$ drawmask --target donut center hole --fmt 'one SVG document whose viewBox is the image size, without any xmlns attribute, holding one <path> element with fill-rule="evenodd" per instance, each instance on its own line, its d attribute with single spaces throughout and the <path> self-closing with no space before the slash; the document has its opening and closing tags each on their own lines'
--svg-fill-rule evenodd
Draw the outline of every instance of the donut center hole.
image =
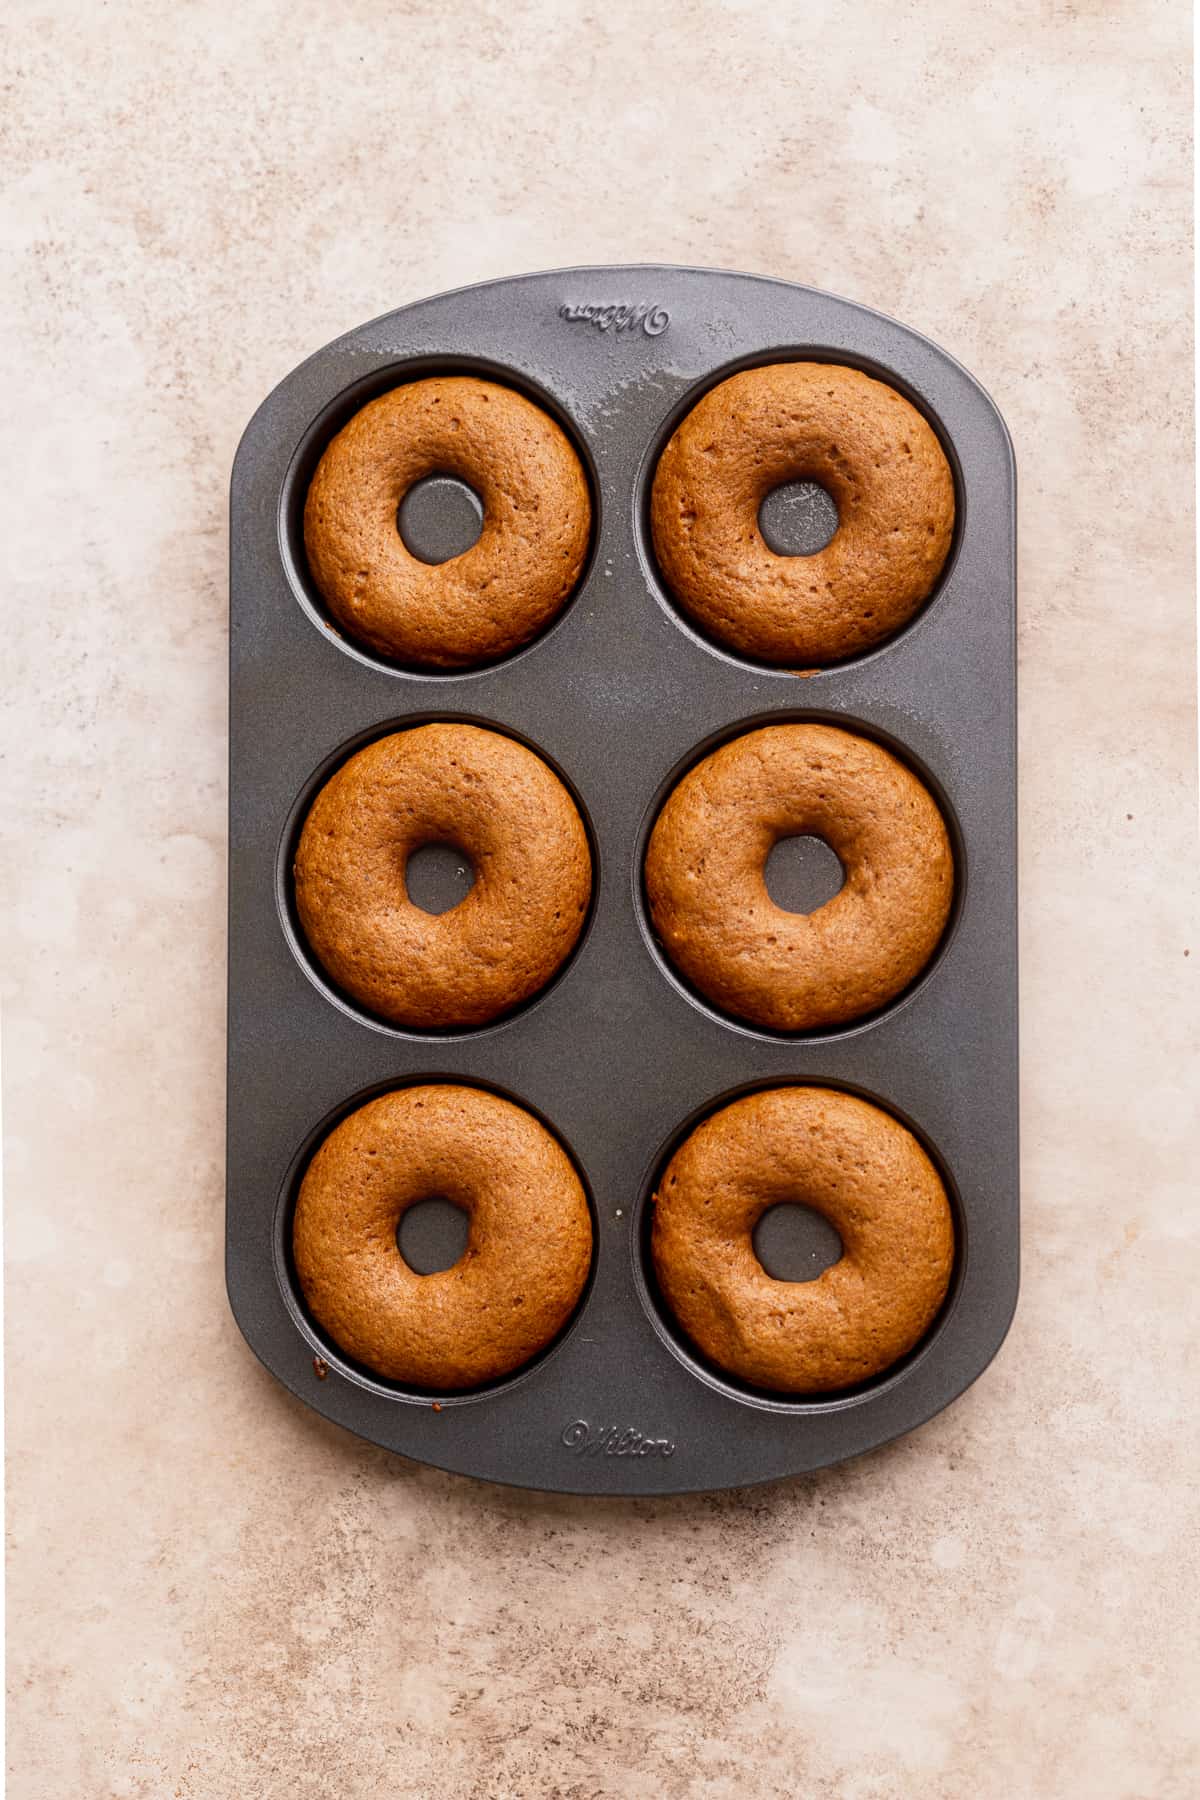
<svg viewBox="0 0 1200 1800">
<path fill-rule="evenodd" d="M 414 1203 L 403 1214 L 396 1229 L 396 1243 L 402 1257 L 411 1270 L 418 1275 L 428 1275 L 452 1268 L 466 1252 L 469 1233 L 469 1216 L 466 1211 L 443 1196 L 435 1195 Z"/>
<path fill-rule="evenodd" d="M 838 530 L 839 514 L 835 501 L 826 489 L 816 482 L 802 480 L 783 483 L 770 491 L 761 502 L 758 515 L 758 529 L 768 548 L 778 556 L 811 556 L 825 549 Z"/>
<path fill-rule="evenodd" d="M 476 877 L 470 858 L 455 845 L 444 842 L 432 842 L 418 847 L 409 855 L 405 867 L 405 885 L 409 899 L 415 906 L 432 915 L 439 915 L 452 909 L 462 901 L 473 887 Z"/>
<path fill-rule="evenodd" d="M 805 1282 L 814 1280 L 841 1259 L 844 1247 L 838 1231 L 824 1216 L 803 1204 L 786 1202 L 771 1207 L 763 1213 L 751 1235 L 755 1255 L 768 1275 L 778 1281 Z"/>
<path fill-rule="evenodd" d="M 764 867 L 764 879 L 769 897 L 776 906 L 785 911 L 800 914 L 812 913 L 834 898 L 844 885 L 845 871 L 837 853 L 822 839 L 812 834 L 784 836 L 771 849 Z"/>
<path fill-rule="evenodd" d="M 397 511 L 397 529 L 407 550 L 420 561 L 433 566 L 460 556 L 472 548 L 481 535 L 484 517 L 483 503 L 476 491 L 467 483 L 454 476 L 434 474 L 414 483 L 403 496 Z"/>
</svg>

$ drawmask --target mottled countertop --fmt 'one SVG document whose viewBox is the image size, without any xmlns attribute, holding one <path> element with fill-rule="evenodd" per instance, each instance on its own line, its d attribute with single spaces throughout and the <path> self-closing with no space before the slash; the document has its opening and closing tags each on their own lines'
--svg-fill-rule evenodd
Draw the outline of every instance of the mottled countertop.
<svg viewBox="0 0 1200 1800">
<path fill-rule="evenodd" d="M 13 1800 L 595 1799 L 804 1800 L 1187 1800 L 1197 1789 L 1194 1474 L 1198 980 L 1192 445 L 1189 13 L 1180 0 L 1047 1 L 1021 9 L 690 0 L 652 16 L 642 4 L 407 4 L 21 1 L 7 56 L 3 216 L 12 322 L 5 339 L 5 1094 L 8 1296 L 10 1789 Z M 229 1316 L 222 1285 L 227 469 L 256 402 L 302 355 L 356 322 L 431 291 L 525 268 L 644 259 L 753 269 L 844 293 L 928 331 L 985 382 L 1013 429 L 1020 471 L 1024 1288 L 1013 1333 L 985 1377 L 945 1414 L 894 1447 L 809 1479 L 709 1498 L 600 1504 L 500 1490 L 409 1465 L 322 1423 L 259 1369 Z"/>
</svg>

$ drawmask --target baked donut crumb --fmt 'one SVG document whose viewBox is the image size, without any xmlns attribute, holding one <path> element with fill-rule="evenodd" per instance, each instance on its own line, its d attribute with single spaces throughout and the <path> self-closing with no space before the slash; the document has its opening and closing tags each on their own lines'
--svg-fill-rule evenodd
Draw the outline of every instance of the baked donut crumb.
<svg viewBox="0 0 1200 1800">
<path fill-rule="evenodd" d="M 299 1188 L 292 1229 L 294 1263 L 306 1304 L 317 1323 L 349 1357 L 388 1379 L 436 1391 L 468 1389 L 515 1371 L 544 1349 L 565 1326 L 579 1300 L 591 1267 L 591 1216 L 580 1178 L 560 1142 L 525 1109 L 484 1089 L 454 1084 L 425 1084 L 386 1093 L 355 1110 L 328 1134 L 312 1158 Z M 400 1253 L 396 1233 L 405 1210 L 437 1194 L 464 1208 L 471 1220 L 466 1251 L 451 1268 L 423 1276 L 413 1271 Z"/>
<path fill-rule="evenodd" d="M 294 890 L 301 927 L 318 963 L 345 993 L 378 1016 L 406 1028 L 479 1026 L 510 1011 L 544 987 L 571 954 L 584 927 L 591 890 L 591 857 L 586 830 L 573 800 L 558 776 L 530 749 L 501 733 L 462 723 L 446 722 L 413 727 L 381 738 L 355 753 L 321 787 L 303 824 L 294 861 Z M 410 899 L 404 876 L 409 855 L 429 843 L 452 843 L 472 861 L 477 879 L 456 906 L 435 916 Z"/>
<path fill-rule="evenodd" d="M 797 1394 L 838 1391 L 879 1375 L 914 1348 L 929 1329 L 948 1291 L 955 1250 L 952 1212 L 940 1175 L 916 1137 L 884 1109 L 842 1091 L 814 1086 L 788 1086 L 750 1094 L 709 1115 L 673 1154 L 653 1198 L 651 1249 L 658 1285 L 669 1309 L 694 1345 L 722 1369 L 759 1388 Z M 825 1217 L 842 1238 L 843 1256 L 813 1281 L 789 1282 L 773 1280 L 754 1254 L 752 1231 L 767 1209 L 800 1201 Z"/>
<path fill-rule="evenodd" d="M 797 361 L 744 370 L 713 387 L 682 420 L 659 459 L 652 483 L 651 522 L 655 553 L 664 579 L 682 608 L 710 637 L 750 658 L 801 672 L 861 654 L 897 632 L 931 596 L 951 546 L 955 515 L 954 479 L 938 438 L 924 417 L 895 389 L 848 366 Z M 758 526 L 759 507 L 772 489 L 797 479 L 817 482 L 835 501 L 840 523 L 826 547 L 810 556 L 781 556 L 770 550 Z"/>
<path fill-rule="evenodd" d="M 528 642 L 562 609 L 582 574 L 590 537 L 591 505 L 587 479 L 578 455 L 562 429 L 545 411 L 512 389 L 471 377 L 434 377 L 401 385 L 363 406 L 326 446 L 306 494 L 303 529 L 308 568 L 332 616 L 348 635 L 384 656 L 415 666 L 465 668 L 496 660 Z M 456 476 L 477 492 L 483 508 L 482 534 L 470 549 L 439 564 L 427 564 L 407 549 L 396 523 L 400 502 L 418 481 L 435 474 Z"/>
<path fill-rule="evenodd" d="M 742 1020 L 777 1031 L 797 1031 L 845 1023 L 875 1011 L 898 996 L 928 964 L 943 936 L 953 900 L 955 872 L 949 834 L 937 804 L 923 783 L 900 760 L 868 737 L 823 724 L 793 723 L 763 727 L 734 738 L 698 762 L 671 791 L 652 828 L 645 859 L 645 886 L 652 922 L 669 961 L 712 1003 Z M 827 842 L 844 866 L 844 885 L 833 898 L 809 914 L 789 912 L 772 902 L 763 874 L 771 849 L 783 837 L 812 834 Z"/>
</svg>

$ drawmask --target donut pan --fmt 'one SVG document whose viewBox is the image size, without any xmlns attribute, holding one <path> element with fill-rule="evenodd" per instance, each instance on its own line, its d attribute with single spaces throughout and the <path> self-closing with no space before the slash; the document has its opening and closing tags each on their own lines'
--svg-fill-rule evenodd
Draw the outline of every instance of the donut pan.
<svg viewBox="0 0 1200 1800">
<path fill-rule="evenodd" d="M 372 1441 L 444 1469 L 547 1491 L 646 1494 L 725 1488 L 801 1473 L 871 1449 L 925 1422 L 972 1384 L 1002 1343 L 1016 1301 L 1018 1265 L 1014 468 L 1008 433 L 992 401 L 958 363 L 916 332 L 853 303 L 771 279 L 666 266 L 587 267 L 493 282 L 411 305 L 352 331 L 299 365 L 259 407 L 238 448 L 231 493 L 231 732 L 227 1285 L 236 1321 L 264 1365 L 314 1409 Z M 940 797 L 955 839 L 959 882 L 942 950 L 914 987 L 876 1017 L 831 1031 L 780 1037 L 723 1018 L 668 970 L 652 937 L 639 877 L 645 836 L 670 785 L 704 750 L 754 724 L 818 719 L 874 736 L 908 760 Z M 656 1173 L 682 1133 L 721 1102 L 758 1087 L 801 1083 L 843 1087 L 888 1108 L 918 1133 L 941 1167 L 954 1203 L 959 1251 L 948 1300 L 922 1346 L 875 1382 L 838 1396 L 799 1400 L 748 1390 L 703 1364 L 660 1306 L 648 1257 L 647 1201 Z M 938 589 L 908 628 L 869 655 L 809 676 L 756 666 L 714 647 L 682 619 L 656 571 L 647 525 L 648 490 L 658 452 L 681 415 L 716 381 L 744 366 L 797 358 L 853 364 L 903 390 L 939 431 L 957 480 L 957 535 Z M 290 1212 L 308 1154 L 338 1118 L 372 1094 L 422 1079 L 476 1083 L 515 1099 L 546 1121 L 575 1158 L 593 1202 L 596 1248 L 589 1289 L 561 1339 L 528 1368 L 482 1392 L 435 1395 L 399 1389 L 350 1364 L 307 1318 L 289 1260 Z M 483 1030 L 418 1034 L 383 1026 L 336 993 L 309 960 L 293 919 L 289 872 L 296 831 L 317 785 L 352 749 L 388 731 L 431 719 L 472 720 L 522 738 L 569 782 L 591 831 L 597 876 L 589 923 L 572 961 L 532 1004 Z M 468 673 L 426 674 L 384 664 L 335 632 L 306 569 L 300 525 L 306 483 L 327 440 L 361 403 L 399 382 L 448 372 L 475 373 L 521 389 L 557 416 L 579 447 L 594 487 L 592 555 L 574 598 L 542 636 L 506 661 Z M 429 558 L 466 547 L 471 495 L 437 479 L 406 502 L 405 537 Z M 769 1215 L 756 1246 L 771 1273 L 789 1279 L 831 1261 L 829 1230 L 798 1206 Z M 798 486 L 769 499 L 762 526 L 773 548 L 795 554 L 823 542 L 823 495 Z M 829 873 L 803 838 L 786 845 L 767 875 L 776 900 L 806 910 L 829 894 Z M 405 1254 L 445 1267 L 444 1218 L 433 1204 Z M 464 874 L 443 852 L 418 872 L 431 904 Z"/>
</svg>

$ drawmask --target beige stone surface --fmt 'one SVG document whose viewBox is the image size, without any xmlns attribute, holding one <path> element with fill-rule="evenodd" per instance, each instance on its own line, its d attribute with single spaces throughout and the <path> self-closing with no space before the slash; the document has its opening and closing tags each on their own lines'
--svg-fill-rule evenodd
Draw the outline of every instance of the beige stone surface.
<svg viewBox="0 0 1200 1800">
<path fill-rule="evenodd" d="M 335 1800 L 568 1798 L 1185 1800 L 1197 1792 L 1195 1398 L 1199 1026 L 1191 449 L 1189 13 L 1179 0 L 1049 0 L 1017 6 L 801 3 L 284 0 L 19 0 L 9 13 L 1 186 L 10 319 L 3 338 L 6 1094 L 8 1307 L 10 1794 L 16 1800 Z M 711 1499 L 595 1504 L 503 1491 L 430 1472 L 364 1446 L 297 1405 L 258 1368 L 227 1313 L 221 1274 L 227 468 L 242 427 L 261 395 L 305 353 L 362 319 L 445 286 L 528 268 L 644 258 L 740 266 L 831 288 L 915 323 L 958 355 L 994 393 L 1014 432 L 1021 473 L 1024 1296 L 1006 1349 L 966 1398 L 904 1443 L 816 1478 Z"/>
</svg>

